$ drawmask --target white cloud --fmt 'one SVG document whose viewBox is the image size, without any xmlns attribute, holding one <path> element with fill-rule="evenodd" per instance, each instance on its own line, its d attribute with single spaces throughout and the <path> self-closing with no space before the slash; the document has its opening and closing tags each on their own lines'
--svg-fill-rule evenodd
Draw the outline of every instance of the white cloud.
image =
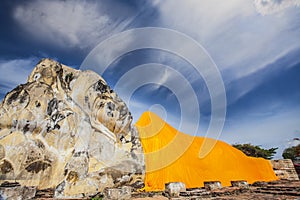
<svg viewBox="0 0 300 200">
<path fill-rule="evenodd" d="M 62 1 L 55 0 L 51 1 L 34 1 L 18 6 L 14 11 L 14 18 L 28 33 L 36 39 L 45 43 L 57 45 L 61 47 L 75 47 L 86 48 L 97 44 L 102 39 L 112 33 L 116 30 L 124 28 L 131 19 L 128 17 L 127 21 L 122 21 L 119 19 L 111 19 L 109 12 L 110 11 L 105 9 L 104 5 L 100 5 L 96 2 L 88 1 Z"/>
<path fill-rule="evenodd" d="M 256 8 L 257 12 L 258 12 L 263 15 L 271 14 L 279 12 L 284 10 L 290 7 L 295 6 L 300 6 L 300 0 L 254 0 L 254 4 Z"/>
<path fill-rule="evenodd" d="M 225 23 L 229 20 L 234 18 L 238 15 L 242 17 L 251 15 L 253 12 L 251 8 L 251 3 L 247 2 L 248 1 L 232 0 L 224 1 L 222 2 L 218 0 L 203 1 L 193 0 L 186 1 L 176 0 L 170 1 L 162 1 L 158 7 L 160 11 L 161 20 L 164 25 L 176 27 L 183 30 L 187 33 L 200 39 L 200 40 L 208 37 L 222 30 L 223 28 L 219 26 Z"/>
<path fill-rule="evenodd" d="M 265 17 L 258 15 L 252 1 L 231 0 L 222 2 L 216 0 L 208 1 L 200 1 L 194 0 L 184 1 L 175 0 L 171 1 L 162 1 L 158 6 L 160 13 L 160 17 L 163 25 L 185 33 L 197 40 L 208 52 L 223 74 L 223 76 L 226 84 L 236 80 L 241 80 L 255 73 L 258 80 L 244 85 L 236 93 L 235 100 L 241 97 L 251 91 L 265 80 L 263 76 L 268 75 L 256 73 L 264 68 L 278 59 L 284 57 L 290 52 L 300 47 L 298 42 L 299 34 L 299 29 L 296 23 L 298 19 L 294 17 L 293 13 L 284 13 L 279 16 Z M 184 49 L 184 45 L 179 41 L 173 41 L 179 47 Z M 288 2 L 294 2 L 294 0 L 280 0 L 281 4 L 284 5 Z M 274 0 L 278 4 L 279 0 Z"/>
<path fill-rule="evenodd" d="M 1 73 L 0 80 L 1 85 L 0 89 L 0 93 L 4 94 L 8 92 L 14 88 L 18 85 L 22 83 L 26 83 L 27 79 L 35 65 L 37 64 L 38 60 L 37 58 L 27 58 L 29 59 L 24 59 L 4 60 L 0 60 L 0 69 Z"/>
<path fill-rule="evenodd" d="M 194 38 L 202 45 L 203 45 L 221 70 L 230 70 L 234 73 L 232 79 L 251 74 L 264 67 L 266 63 L 270 63 L 274 58 L 292 49 L 299 48 L 299 43 L 295 43 L 298 39 L 299 35 L 296 20 L 290 13 L 286 13 L 280 16 L 270 17 L 264 17 L 257 15 L 255 8 L 252 1 L 229 0 L 221 2 L 217 0 L 205 1 L 199 1 L 195 0 L 185 1 L 174 0 L 172 1 L 163 1 L 158 6 L 160 13 L 160 18 L 163 25 L 183 32 Z M 282 5 L 288 4 L 287 2 L 293 2 L 296 0 L 280 0 Z M 178 46 L 182 47 L 184 45 L 178 42 Z M 274 2 L 279 2 L 279 0 L 274 0 Z"/>
</svg>

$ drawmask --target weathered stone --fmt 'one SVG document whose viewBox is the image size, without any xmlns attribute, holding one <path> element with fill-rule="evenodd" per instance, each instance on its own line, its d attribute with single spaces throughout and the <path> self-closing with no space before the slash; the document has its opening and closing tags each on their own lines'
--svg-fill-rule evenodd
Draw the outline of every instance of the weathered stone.
<svg viewBox="0 0 300 200">
<path fill-rule="evenodd" d="M 1 184 L 0 189 L 0 199 L 11 200 L 23 200 L 32 199 L 34 198 L 36 193 L 36 188 L 34 187 L 30 187 L 22 186 L 19 184 L 11 183 L 5 182 L 7 183 Z"/>
<path fill-rule="evenodd" d="M 236 181 L 231 181 L 231 183 L 232 187 L 247 188 L 249 188 L 249 186 L 247 182 L 248 181 L 243 180 L 240 180 Z"/>
<path fill-rule="evenodd" d="M 0 144 L 0 159 L 1 161 L 4 157 L 5 159 L 5 151 L 4 147 Z"/>
<path fill-rule="evenodd" d="M 280 160 L 271 160 L 271 163 L 273 167 L 275 173 L 278 178 L 284 180 L 299 180 L 299 178 L 294 166 L 293 162 L 289 159 L 284 159 Z"/>
<path fill-rule="evenodd" d="M 187 188 L 187 192 L 181 192 L 179 197 L 166 197 L 169 196 L 164 193 L 140 193 L 132 195 L 132 199 L 137 200 L 156 199 L 189 200 L 207 199 L 212 200 L 228 199 L 232 200 L 249 199 L 265 199 L 263 200 L 269 199 L 284 200 L 291 199 L 289 200 L 299 199 L 300 195 L 300 181 L 277 180 L 279 181 L 263 182 L 263 184 L 255 184 L 249 185 L 249 188 L 229 187 L 224 187 L 212 191 L 208 191 L 203 188 Z"/>
<path fill-rule="evenodd" d="M 221 182 L 219 181 L 207 181 L 209 182 L 204 182 L 204 185 L 205 189 L 209 190 L 213 190 L 222 188 Z"/>
<path fill-rule="evenodd" d="M 35 186 L 40 190 L 51 188 L 56 190 L 55 197 L 80 197 L 92 195 L 102 191 L 107 187 L 119 187 L 127 185 L 142 187 L 145 167 L 142 148 L 137 130 L 132 124 L 132 117 L 126 105 L 106 83 L 104 79 L 92 71 L 82 71 L 73 69 L 49 59 L 43 59 L 33 70 L 26 83 L 19 86 L 6 95 L 0 106 L 0 183 L 9 180 L 16 180 L 23 186 Z"/>
<path fill-rule="evenodd" d="M 165 192 L 171 197 L 179 197 L 180 193 L 180 192 L 184 192 L 186 191 L 186 187 L 184 183 L 180 182 L 173 182 L 165 184 Z"/>
<path fill-rule="evenodd" d="M 54 196 L 54 189 L 48 188 L 49 189 L 37 190 L 36 192 L 35 199 L 44 198 L 53 198 Z"/>
<path fill-rule="evenodd" d="M 253 183 L 252 186 L 259 187 L 263 187 L 267 185 L 269 183 L 262 181 L 257 181 Z"/>
<path fill-rule="evenodd" d="M 105 188 L 104 193 L 104 199 L 107 200 L 127 200 L 131 199 L 131 187 L 127 186 L 123 186 L 122 188 Z"/>
</svg>

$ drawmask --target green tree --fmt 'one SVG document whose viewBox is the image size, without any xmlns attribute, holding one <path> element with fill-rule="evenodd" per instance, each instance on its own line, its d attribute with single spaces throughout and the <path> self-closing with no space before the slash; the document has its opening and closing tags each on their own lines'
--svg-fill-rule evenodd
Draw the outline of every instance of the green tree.
<svg viewBox="0 0 300 200">
<path fill-rule="evenodd" d="M 256 146 L 249 143 L 250 144 L 237 144 L 231 145 L 234 147 L 240 150 L 245 154 L 248 156 L 255 157 L 261 157 L 267 159 L 272 159 L 273 157 L 276 153 L 277 148 L 264 149 L 259 146 Z"/>
<path fill-rule="evenodd" d="M 295 157 L 299 157 L 300 155 L 300 143 L 299 145 L 287 148 L 283 151 L 282 157 L 286 159 L 290 159 L 294 161 L 297 158 Z"/>
</svg>

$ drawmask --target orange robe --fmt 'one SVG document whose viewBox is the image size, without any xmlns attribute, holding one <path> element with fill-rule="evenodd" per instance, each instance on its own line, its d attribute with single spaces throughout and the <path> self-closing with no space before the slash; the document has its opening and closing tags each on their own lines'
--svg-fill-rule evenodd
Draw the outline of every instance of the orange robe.
<svg viewBox="0 0 300 200">
<path fill-rule="evenodd" d="M 172 182 L 181 182 L 185 183 L 187 188 L 204 187 L 204 181 L 220 181 L 223 186 L 231 186 L 231 181 L 238 180 L 245 180 L 250 184 L 256 181 L 270 181 L 278 179 L 273 170 L 270 161 L 262 158 L 257 158 L 249 157 L 237 149 L 224 142 L 202 137 L 194 137 L 180 132 L 165 122 L 155 114 L 150 112 L 145 112 L 136 124 L 140 135 L 145 157 L 146 168 L 145 181 L 145 191 L 159 191 L 164 190 L 165 183 Z M 205 139 L 209 140 L 214 145 L 211 151 L 203 158 L 199 158 L 200 148 Z"/>
</svg>

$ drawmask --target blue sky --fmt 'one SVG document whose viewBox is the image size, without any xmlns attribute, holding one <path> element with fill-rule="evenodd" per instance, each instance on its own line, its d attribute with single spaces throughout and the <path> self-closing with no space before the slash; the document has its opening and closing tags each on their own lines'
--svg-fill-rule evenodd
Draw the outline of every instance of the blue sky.
<svg viewBox="0 0 300 200">
<path fill-rule="evenodd" d="M 159 27 L 172 29 L 187 35 L 203 46 L 220 71 L 226 92 L 227 102 L 227 111 L 225 124 L 220 139 L 230 143 L 251 143 L 265 147 L 279 147 L 276 157 L 280 157 L 283 149 L 295 143 L 292 139 L 300 136 L 300 0 L 230 0 L 226 1 L 214 0 L 189 0 L 185 1 L 175 0 L 156 0 L 150 1 L 140 0 L 60 1 L 39 1 L 31 0 L 22 2 L 16 0 L 10 1 L 6 0 L 1 2 L 0 13 L 0 68 L 1 72 L 0 81 L 0 99 L 4 97 L 6 93 L 21 83 L 26 82 L 27 77 L 40 58 L 49 57 L 78 69 L 85 58 L 98 44 L 113 35 L 132 28 L 151 27 Z M 198 99 L 201 117 L 199 130 L 197 135 L 204 136 L 208 126 L 211 112 L 211 105 L 210 94 L 204 80 L 187 61 L 171 53 L 155 49 L 144 49 L 130 52 L 114 61 L 103 76 L 113 88 L 121 77 L 135 67 L 148 63 L 156 63 L 174 68 L 190 83 Z M 184 94 L 186 86 L 169 70 L 153 72 L 159 74 L 153 79 L 158 83 L 145 85 L 137 89 L 131 97 L 129 105 L 136 121 L 144 110 L 151 109 L 164 116 L 167 122 L 178 128 L 181 113 L 180 108 L 181 104 L 171 90 L 165 87 L 163 83 L 171 83 Z M 186 118 L 192 123 L 192 117 L 195 110 L 193 106 L 181 108 L 189 111 L 191 118 Z M 126 98 L 126 84 L 121 91 L 117 91 L 122 98 Z M 182 41 L 174 41 L 174 46 L 183 47 Z M 124 41 L 115 45 L 128 45 L 128 41 Z M 132 79 L 145 78 L 136 74 Z M 189 133 L 189 128 L 183 128 L 182 131 Z M 187 123 L 185 127 L 194 126 Z"/>
</svg>

